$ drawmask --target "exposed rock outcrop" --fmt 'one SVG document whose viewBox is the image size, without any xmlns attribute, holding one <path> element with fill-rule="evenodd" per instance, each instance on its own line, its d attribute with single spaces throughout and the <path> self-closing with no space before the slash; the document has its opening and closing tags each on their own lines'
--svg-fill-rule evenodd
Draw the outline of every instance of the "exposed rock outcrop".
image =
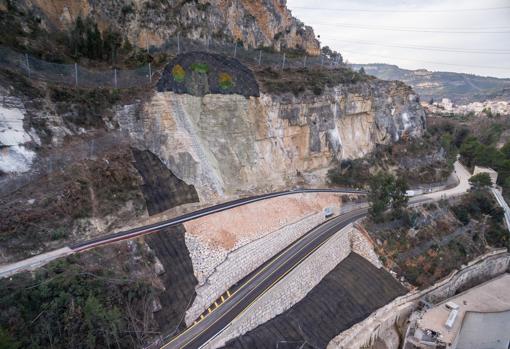
<svg viewBox="0 0 510 349">
<path fill-rule="evenodd" d="M 301 49 L 313 55 L 319 55 L 319 44 L 312 29 L 293 17 L 287 8 L 285 0 L 265 0 L 261 1 L 243 0 L 196 0 L 192 1 L 178 0 L 163 1 L 149 0 L 124 1 L 96 0 L 21 0 L 16 3 L 34 11 L 43 20 L 43 26 L 51 30 L 70 28 L 78 16 L 94 18 L 101 30 L 112 27 L 125 33 L 131 42 L 141 47 L 148 45 L 161 46 L 172 37 L 176 43 L 177 32 L 183 37 L 193 39 L 220 38 L 229 41 L 241 41 L 245 47 L 269 47 L 279 51 L 284 48 Z"/>
<path fill-rule="evenodd" d="M 323 184 L 325 180 L 324 174 L 316 175 L 329 167 L 334 160 L 358 158 L 370 152 L 379 144 L 388 144 L 404 137 L 418 137 L 425 131 L 425 115 L 411 89 L 399 82 L 385 82 L 376 80 L 343 85 L 326 89 L 325 93 L 317 97 L 309 92 L 298 97 L 288 94 L 278 95 L 262 93 L 260 97 L 246 98 L 240 95 L 208 94 L 204 96 L 195 96 L 170 92 L 158 92 L 143 106 L 124 107 L 116 114 L 120 127 L 128 132 L 140 145 L 152 151 L 179 177 L 196 188 L 202 201 L 221 196 L 253 191 L 266 191 L 292 186 L 300 182 Z"/>
</svg>

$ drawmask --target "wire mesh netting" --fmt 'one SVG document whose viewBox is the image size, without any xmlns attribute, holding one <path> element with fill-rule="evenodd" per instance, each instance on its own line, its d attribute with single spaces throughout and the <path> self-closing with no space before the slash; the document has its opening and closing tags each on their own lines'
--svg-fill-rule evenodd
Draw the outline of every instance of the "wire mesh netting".
<svg viewBox="0 0 510 349">
<path fill-rule="evenodd" d="M 52 83 L 83 88 L 104 88 L 108 87 L 121 88 L 141 87 L 151 84 L 154 76 L 157 71 L 149 64 L 133 69 L 115 69 L 97 70 L 81 66 L 77 64 L 65 64 L 48 62 L 26 54 L 20 53 L 5 47 L 0 47 L 0 64 L 3 68 L 11 70 L 24 75 L 28 78 Z M 320 67 L 325 68 L 333 68 L 339 66 L 341 62 L 338 57 L 318 56 L 310 56 L 303 54 L 274 52 L 270 49 L 248 49 L 237 43 L 231 43 L 207 39 L 201 40 L 182 39 L 178 35 L 169 39 L 162 45 L 158 47 L 150 46 L 146 47 L 149 53 L 164 53 L 175 56 L 186 52 L 203 51 L 236 58 L 243 63 L 252 66 L 271 67 L 275 69 L 292 69 Z"/>
</svg>

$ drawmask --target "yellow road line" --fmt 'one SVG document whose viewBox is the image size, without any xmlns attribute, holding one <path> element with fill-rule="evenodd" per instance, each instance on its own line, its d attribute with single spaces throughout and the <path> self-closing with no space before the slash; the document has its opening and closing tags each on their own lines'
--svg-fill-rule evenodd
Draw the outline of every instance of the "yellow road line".
<svg viewBox="0 0 510 349">
<path fill-rule="evenodd" d="M 284 256 L 285 252 L 286 252 L 301 241 L 301 239 L 297 239 L 283 250 L 279 252 L 279 254 L 276 258 L 254 275 L 248 280 L 238 289 L 232 294 L 227 289 L 227 295 L 229 298 L 237 293 L 241 290 L 260 274 L 270 267 L 274 263 Z M 192 325 L 183 332 L 169 342 L 162 346 L 161 349 L 165 348 L 177 339 L 192 329 L 196 325 Z M 198 334 L 191 339 L 186 344 L 194 340 L 200 334 L 207 330 L 220 319 L 217 319 Z M 357 215 L 361 213 L 356 211 L 362 211 L 367 209 L 365 208 L 361 208 L 345 213 L 346 214 L 352 214 L 356 212 L 353 216 L 345 219 L 350 219 Z M 335 218 L 339 218 L 341 216 L 337 216 L 324 223 L 326 224 L 315 227 L 311 232 L 333 222 Z M 233 305 L 235 306 L 241 302 L 245 298 L 243 298 Z M 332 227 L 340 223 L 340 222 L 332 223 Z M 306 245 L 293 255 L 294 256 L 302 250 Z M 328 241 L 331 237 L 319 245 L 319 246 Z M 208 309 L 210 314 L 211 312 L 210 307 Z M 290 272 L 295 266 L 288 271 Z M 264 281 L 268 278 L 266 277 L 263 281 Z M 202 315 L 201 316 L 201 320 L 203 320 Z M 238 314 L 234 320 L 239 316 Z M 311 253 L 316 250 L 314 249 L 310 254 Z M 301 263 L 301 260 L 300 262 L 294 265 Z M 263 294 L 267 291 L 265 291 L 261 294 Z M 220 306 L 224 304 L 223 302 Z"/>
</svg>

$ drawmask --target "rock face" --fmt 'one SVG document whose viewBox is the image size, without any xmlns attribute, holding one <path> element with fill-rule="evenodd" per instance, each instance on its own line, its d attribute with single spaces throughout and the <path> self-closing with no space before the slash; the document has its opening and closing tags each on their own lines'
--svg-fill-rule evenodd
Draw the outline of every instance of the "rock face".
<svg viewBox="0 0 510 349">
<path fill-rule="evenodd" d="M 321 96 L 306 93 L 298 97 L 289 94 L 281 95 L 262 94 L 258 97 L 246 98 L 240 95 L 208 94 L 204 96 L 195 96 L 170 92 L 158 92 L 144 105 L 123 107 L 117 114 L 118 124 L 143 146 L 155 154 L 181 179 L 195 186 L 201 200 L 253 191 L 268 191 L 304 183 L 323 184 L 325 180 L 323 171 L 328 168 L 333 160 L 358 158 L 372 151 L 377 144 L 388 144 L 404 137 L 416 137 L 423 134 L 425 127 L 425 115 L 410 88 L 398 82 L 386 82 L 377 80 L 328 88 Z"/>
<path fill-rule="evenodd" d="M 43 24 L 49 29 L 65 29 L 71 27 L 78 16 L 91 17 L 97 22 L 100 29 L 105 29 L 111 26 L 126 34 L 131 42 L 141 47 L 146 45 L 161 46 L 172 37 L 175 41 L 178 32 L 183 37 L 202 40 L 209 38 L 232 41 L 242 41 L 245 47 L 269 47 L 278 51 L 285 48 L 306 50 L 310 55 L 318 55 L 320 46 L 312 29 L 293 17 L 287 8 L 285 0 L 264 0 L 260 1 L 244 0 L 197 0 L 193 1 L 179 0 L 160 1 L 156 0 L 114 1 L 106 0 L 20 0 L 18 5 L 34 11 L 43 20 Z"/>
</svg>

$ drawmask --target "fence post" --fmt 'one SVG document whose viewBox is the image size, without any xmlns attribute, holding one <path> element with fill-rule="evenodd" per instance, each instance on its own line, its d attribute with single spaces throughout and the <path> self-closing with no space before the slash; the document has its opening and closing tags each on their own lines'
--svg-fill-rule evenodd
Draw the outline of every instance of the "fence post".
<svg viewBox="0 0 510 349">
<path fill-rule="evenodd" d="M 180 52 L 180 32 L 178 32 L 177 35 L 177 54 L 181 53 Z"/>
<path fill-rule="evenodd" d="M 77 89 L 78 85 L 78 67 L 76 62 L 75 64 L 75 86 Z"/>
<path fill-rule="evenodd" d="M 30 67 L 29 65 L 29 61 L 28 54 L 25 54 L 25 58 L 27 70 L 29 79 L 30 79 L 31 75 Z"/>
<path fill-rule="evenodd" d="M 284 52 L 283 55 L 282 62 L 282 66 L 281 70 L 283 70 L 285 65 L 285 61 L 286 57 Z"/>
<path fill-rule="evenodd" d="M 150 62 L 148 66 L 149 70 L 149 80 L 151 84 L 152 82 L 152 73 L 151 68 L 151 64 Z"/>
<path fill-rule="evenodd" d="M 234 53 L 234 58 L 236 58 L 237 46 L 237 41 L 235 42 Z"/>
<path fill-rule="evenodd" d="M 260 67 L 261 63 L 261 55 L 262 51 L 260 49 L 259 51 L 258 64 Z"/>
<path fill-rule="evenodd" d="M 304 64 L 303 62 L 304 66 L 302 67 L 306 68 L 307 57 L 305 54 L 304 59 Z"/>
<path fill-rule="evenodd" d="M 114 85 L 116 89 L 117 87 L 117 70 L 115 67 L 114 72 Z"/>
</svg>

